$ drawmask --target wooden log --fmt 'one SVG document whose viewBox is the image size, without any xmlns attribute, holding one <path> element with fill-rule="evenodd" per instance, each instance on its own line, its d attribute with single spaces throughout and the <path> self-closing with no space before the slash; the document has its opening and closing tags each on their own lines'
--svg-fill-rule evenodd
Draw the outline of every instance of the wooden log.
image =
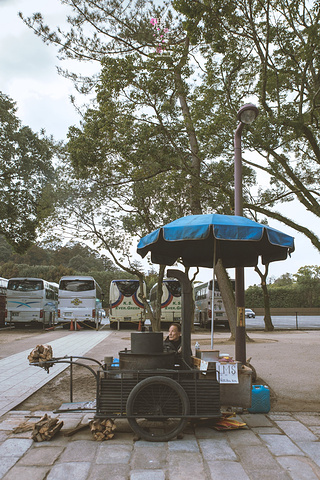
<svg viewBox="0 0 320 480">
<path fill-rule="evenodd" d="M 37 442 L 49 440 L 61 429 L 63 425 L 63 421 L 61 421 L 57 418 L 52 418 L 46 414 L 40 419 L 40 420 L 33 425 L 32 439 Z"/>
<path fill-rule="evenodd" d="M 90 429 L 95 440 L 99 441 L 108 440 L 114 437 L 114 433 L 112 433 L 116 428 L 116 427 L 114 423 L 111 419 L 96 419 L 98 420 L 93 420 L 89 422 Z"/>
<path fill-rule="evenodd" d="M 28 356 L 28 359 L 30 363 L 36 363 L 38 362 L 51 360 L 53 357 L 53 351 L 51 346 L 46 344 L 42 345 L 38 345 L 32 350 Z"/>
</svg>

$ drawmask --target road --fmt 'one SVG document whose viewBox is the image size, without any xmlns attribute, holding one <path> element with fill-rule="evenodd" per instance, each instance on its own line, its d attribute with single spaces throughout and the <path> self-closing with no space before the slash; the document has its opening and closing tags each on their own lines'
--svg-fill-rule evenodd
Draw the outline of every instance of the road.
<svg viewBox="0 0 320 480">
<path fill-rule="evenodd" d="M 320 316 L 272 316 L 272 322 L 276 330 L 277 329 L 292 329 L 296 330 L 301 329 L 301 330 L 310 329 L 320 329 Z M 264 316 L 257 316 L 254 318 L 246 318 L 246 328 L 249 330 L 263 330 L 265 326 L 264 323 Z"/>
</svg>

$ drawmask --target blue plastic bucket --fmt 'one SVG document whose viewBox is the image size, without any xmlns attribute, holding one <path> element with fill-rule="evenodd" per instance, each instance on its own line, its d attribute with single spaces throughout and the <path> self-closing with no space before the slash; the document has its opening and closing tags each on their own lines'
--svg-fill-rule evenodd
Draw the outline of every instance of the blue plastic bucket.
<svg viewBox="0 0 320 480">
<path fill-rule="evenodd" d="M 268 413 L 270 410 L 270 391 L 268 387 L 263 385 L 253 385 L 252 388 L 252 398 L 251 407 L 247 409 L 251 413 Z"/>
</svg>

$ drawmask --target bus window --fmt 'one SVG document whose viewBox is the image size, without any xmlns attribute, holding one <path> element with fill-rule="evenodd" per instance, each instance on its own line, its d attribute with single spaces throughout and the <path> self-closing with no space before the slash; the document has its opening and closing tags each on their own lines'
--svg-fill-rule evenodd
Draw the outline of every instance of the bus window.
<svg viewBox="0 0 320 480">
<path fill-rule="evenodd" d="M 61 279 L 59 287 L 61 291 L 62 290 L 73 292 L 79 292 L 93 290 L 95 289 L 94 284 L 94 280 L 92 280 L 70 279 L 72 280 L 62 280 Z"/>
<path fill-rule="evenodd" d="M 42 290 L 43 288 L 43 281 L 41 280 L 35 280 L 29 279 L 25 278 L 27 279 L 10 279 L 8 282 L 8 289 L 10 290 L 27 292 L 29 291 L 33 291 Z"/>
</svg>

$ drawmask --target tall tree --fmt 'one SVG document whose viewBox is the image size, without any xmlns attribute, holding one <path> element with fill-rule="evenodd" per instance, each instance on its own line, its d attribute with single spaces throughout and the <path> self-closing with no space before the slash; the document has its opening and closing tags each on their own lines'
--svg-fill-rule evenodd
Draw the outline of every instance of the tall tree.
<svg viewBox="0 0 320 480">
<path fill-rule="evenodd" d="M 176 0 L 172 3 L 186 19 L 185 26 L 194 44 L 204 43 L 203 54 L 207 61 L 205 74 L 199 92 L 203 118 L 210 116 L 212 120 L 212 130 L 218 134 L 222 143 L 225 138 L 224 129 L 217 130 L 219 125 L 229 126 L 228 118 L 235 113 L 240 105 L 250 99 L 255 99 L 259 105 L 260 115 L 244 140 L 246 147 L 260 155 L 244 159 L 245 164 L 264 174 L 264 180 L 269 180 L 269 187 L 260 188 L 256 196 L 245 190 L 245 215 L 263 216 L 276 219 L 306 235 L 316 249 L 320 249 L 320 236 L 294 218 L 287 218 L 277 208 L 281 202 L 299 201 L 307 211 L 314 214 L 316 221 L 320 214 L 319 195 L 320 135 L 319 131 L 320 109 L 319 41 L 320 19 L 320 6 L 318 1 L 300 0 L 269 0 L 262 2 L 255 0 L 232 0 L 212 2 L 208 0 Z M 211 116 L 214 109 L 216 117 Z"/>
<path fill-rule="evenodd" d="M 207 152 L 201 148 L 198 134 L 205 135 L 206 125 L 201 126 L 202 118 L 197 124 L 197 115 L 192 106 L 195 88 L 198 47 L 194 47 L 182 27 L 181 20 L 168 9 L 170 2 L 163 2 L 162 7 L 155 7 L 151 2 L 141 1 L 125 5 L 118 1 L 70 2 L 76 13 L 75 18 L 69 20 L 73 27 L 68 33 L 52 33 L 44 24 L 42 17 L 38 15 L 25 21 L 41 36 L 60 45 L 60 54 L 79 59 L 92 59 L 101 61 L 102 70 L 97 83 L 97 105 L 86 111 L 81 127 L 70 129 L 69 152 L 73 167 L 78 178 L 94 182 L 95 191 L 110 218 L 121 218 L 123 228 L 132 235 L 141 236 L 165 222 L 189 213 L 198 214 L 213 208 L 220 213 L 229 213 L 232 200 L 232 166 L 228 162 L 207 160 Z M 154 38 L 154 23 L 167 36 L 165 46 L 159 46 Z M 118 237 L 113 223 L 108 232 L 108 249 L 112 244 L 118 248 L 123 244 L 109 238 L 112 231 Z M 90 23 L 96 30 L 96 35 L 85 38 L 84 24 Z M 92 230 L 106 248 L 105 227 L 103 237 L 96 224 Z M 120 203 L 126 207 L 127 212 L 119 212 Z M 89 213 L 88 208 L 82 208 L 81 212 Z M 253 180 L 248 174 L 248 184 Z M 107 220 L 104 213 L 103 224 Z M 88 217 L 85 221 L 88 227 Z"/>
<path fill-rule="evenodd" d="M 246 216 L 276 218 L 306 235 L 316 248 L 320 247 L 318 236 L 294 219 L 286 218 L 276 210 L 276 203 L 296 199 L 315 215 L 319 217 L 318 186 L 319 169 L 318 92 L 318 54 L 319 2 L 270 0 L 264 3 L 253 0 L 228 1 L 188 0 L 165 1 L 158 7 L 146 0 L 137 2 L 66 0 L 73 11 L 68 20 L 71 26 L 69 31 L 51 31 L 39 13 L 25 22 L 45 40 L 59 45 L 59 55 L 69 58 L 102 62 L 102 73 L 98 79 L 86 79 L 81 84 L 81 90 L 97 85 L 97 105 L 87 112 L 81 129 L 71 129 L 69 149 L 73 164 L 80 177 L 96 177 L 98 189 L 108 189 L 109 198 L 124 194 L 137 216 L 123 215 L 124 224 L 137 233 L 144 233 L 176 214 L 178 202 L 163 202 L 173 191 L 179 199 L 179 210 L 184 213 L 198 213 L 212 209 L 221 213 L 233 213 L 232 183 L 234 118 L 239 106 L 251 97 L 257 99 L 261 113 L 254 127 L 245 138 L 245 145 L 258 153 L 261 163 L 245 157 L 244 198 Z M 254 196 L 250 188 L 255 180 L 250 167 L 263 171 L 270 180 L 269 188 L 261 188 Z M 171 5 L 181 12 L 178 16 L 170 9 Z M 161 186 L 161 195 L 153 195 Z M 79 86 L 79 78 L 73 77 Z"/>
<path fill-rule="evenodd" d="M 52 140 L 42 135 L 35 134 L 28 126 L 22 126 L 16 115 L 16 109 L 15 102 L 0 91 L 0 232 L 19 253 L 24 252 L 34 241 L 42 221 L 51 211 L 52 196 L 48 193 L 52 191 L 52 184 L 54 180 L 54 170 L 52 164 L 52 158 L 56 148 Z"/>
</svg>

